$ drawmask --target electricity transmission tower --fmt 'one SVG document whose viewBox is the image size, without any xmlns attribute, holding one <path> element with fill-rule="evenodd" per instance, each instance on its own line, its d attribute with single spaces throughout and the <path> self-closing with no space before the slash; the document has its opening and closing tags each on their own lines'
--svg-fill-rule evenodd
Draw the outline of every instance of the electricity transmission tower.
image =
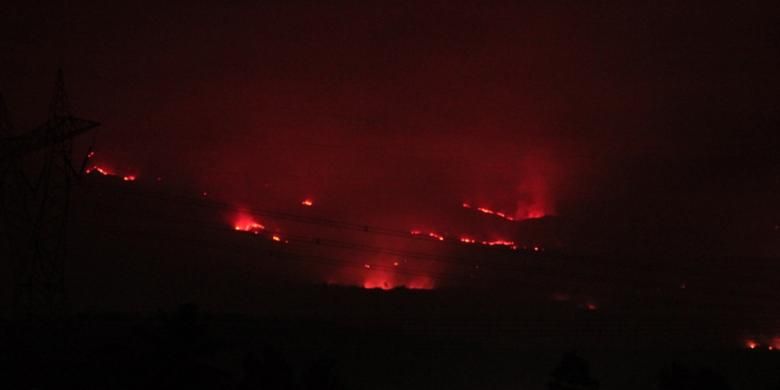
<svg viewBox="0 0 780 390">
<path fill-rule="evenodd" d="M 73 165 L 73 142 L 74 138 L 98 126 L 96 122 L 75 117 L 69 111 L 62 71 L 58 73 L 48 119 L 44 124 L 24 134 L 14 135 L 5 109 L 0 107 L 0 183 L 0 226 L 7 242 L 14 279 L 14 313 L 23 319 L 38 319 L 55 318 L 64 315 L 66 296 L 64 266 L 67 237 L 67 222 L 71 189 L 74 180 L 81 173 L 84 164 Z"/>
</svg>

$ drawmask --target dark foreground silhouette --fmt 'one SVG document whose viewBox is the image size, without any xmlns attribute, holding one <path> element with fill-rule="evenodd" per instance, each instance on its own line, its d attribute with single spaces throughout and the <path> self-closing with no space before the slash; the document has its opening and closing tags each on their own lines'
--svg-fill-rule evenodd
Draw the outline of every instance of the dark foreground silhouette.
<svg viewBox="0 0 780 390">
<path fill-rule="evenodd" d="M 676 390 L 706 389 L 711 390 L 732 389 L 725 375 L 708 368 L 693 368 L 677 363 L 660 364 L 651 377 L 645 376 L 646 367 L 637 367 L 636 373 L 600 369 L 594 371 L 585 354 L 564 353 L 551 360 L 540 352 L 524 357 L 474 345 L 459 344 L 454 338 L 424 339 L 398 337 L 385 329 L 348 328 L 320 323 L 306 324 L 290 319 L 273 323 L 239 316 L 222 318 L 203 312 L 195 305 L 182 305 L 176 309 L 146 318 L 105 314 L 88 318 L 82 316 L 65 326 L 24 330 L 10 322 L 4 322 L 0 376 L 4 389 L 148 389 L 152 388 L 322 390 L 377 388 L 470 388 L 495 378 L 495 388 L 533 388 L 554 390 L 619 388 L 614 378 L 627 375 L 635 378 L 641 389 Z M 776 354 L 763 354 L 762 358 L 779 368 Z M 506 372 L 498 372 L 502 363 L 511 368 Z M 666 362 L 675 362 L 675 356 L 665 356 Z M 534 365 L 533 360 L 538 358 L 547 363 Z M 780 384 L 780 375 L 776 375 L 774 384 Z M 465 366 L 459 360 L 468 360 Z"/>
</svg>

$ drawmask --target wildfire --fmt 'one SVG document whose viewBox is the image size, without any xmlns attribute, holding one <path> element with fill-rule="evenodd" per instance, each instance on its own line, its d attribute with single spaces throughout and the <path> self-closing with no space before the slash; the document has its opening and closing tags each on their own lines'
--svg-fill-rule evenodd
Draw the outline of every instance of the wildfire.
<svg viewBox="0 0 780 390">
<path fill-rule="evenodd" d="M 508 212 L 494 210 L 483 206 L 478 207 L 474 207 L 469 203 L 463 202 L 461 207 L 468 209 L 473 209 L 481 213 L 501 218 L 511 222 L 528 219 L 536 219 L 544 217 L 547 215 L 544 211 L 536 208 L 516 213 L 514 216 Z"/>
<path fill-rule="evenodd" d="M 248 224 L 240 225 L 235 225 L 234 228 L 237 231 L 251 232 L 257 234 L 258 234 L 266 228 L 262 225 L 257 223 L 246 223 Z"/>
<path fill-rule="evenodd" d="M 98 174 L 104 176 L 120 177 L 120 175 L 112 171 L 107 168 L 96 165 L 91 166 L 93 167 L 86 168 L 84 172 L 87 174 Z M 133 175 L 122 175 L 121 177 L 123 181 L 130 182 L 137 180 L 137 175 Z"/>
<path fill-rule="evenodd" d="M 85 171 L 86 174 L 90 174 L 94 172 L 104 176 L 113 176 L 114 174 L 108 170 L 99 166 L 95 165 L 90 168 L 87 168 Z"/>
<path fill-rule="evenodd" d="M 250 217 L 241 215 L 243 216 L 238 216 L 238 217 L 234 225 L 234 230 L 239 231 L 245 232 L 249 232 L 257 235 L 258 234 L 265 230 L 265 226 L 259 223 Z"/>
<path fill-rule="evenodd" d="M 513 250 L 518 250 L 519 246 L 516 242 L 508 240 L 478 240 L 467 235 L 463 235 L 459 237 L 459 242 L 466 244 L 476 244 L 486 246 L 502 246 L 510 248 Z M 545 250 L 539 245 L 534 245 L 530 247 L 524 246 L 521 248 L 526 251 L 541 252 Z"/>
<path fill-rule="evenodd" d="M 510 221 L 515 221 L 515 218 L 510 215 L 506 212 L 493 210 L 485 207 L 477 207 L 475 208 L 471 206 L 471 204 L 464 202 L 461 207 L 468 209 L 474 209 L 479 212 L 484 214 L 491 215 Z"/>
<path fill-rule="evenodd" d="M 365 289 L 378 289 L 387 291 L 397 288 L 404 288 L 414 290 L 430 290 L 434 288 L 434 286 L 430 279 L 423 277 L 416 278 L 403 282 L 399 281 L 392 275 L 387 275 L 381 273 L 369 276 L 363 281 L 362 286 Z M 372 271 L 372 274 L 377 272 Z"/>
<path fill-rule="evenodd" d="M 426 232 L 424 232 L 420 230 L 413 230 L 409 233 L 414 236 L 426 236 L 435 239 L 439 241 L 444 241 L 445 237 L 442 235 L 438 233 L 432 231 Z"/>
<path fill-rule="evenodd" d="M 312 200 L 308 198 L 306 199 L 305 199 L 300 203 L 304 206 L 309 207 L 313 206 L 313 200 Z"/>
<path fill-rule="evenodd" d="M 495 240 L 491 241 L 482 241 L 481 243 L 482 245 L 491 246 L 502 246 L 509 247 L 513 249 L 517 249 L 517 245 L 515 242 L 506 240 Z"/>
</svg>

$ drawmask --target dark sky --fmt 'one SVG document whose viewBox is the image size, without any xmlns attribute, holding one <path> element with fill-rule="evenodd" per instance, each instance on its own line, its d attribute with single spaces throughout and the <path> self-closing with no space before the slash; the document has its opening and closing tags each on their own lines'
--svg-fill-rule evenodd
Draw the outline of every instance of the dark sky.
<svg viewBox="0 0 780 390">
<path fill-rule="evenodd" d="M 114 169 L 173 178 L 190 187 L 206 189 L 236 203 L 255 204 L 261 193 L 290 198 L 312 196 L 329 201 L 343 219 L 384 221 L 390 225 L 425 213 L 446 212 L 467 199 L 521 214 L 527 207 L 541 207 L 570 227 L 572 244 L 583 251 L 625 251 L 778 254 L 780 175 L 777 92 L 780 88 L 780 26 L 773 2 L 720 4 L 654 1 L 645 4 L 544 2 L 479 2 L 479 6 L 454 2 L 276 1 L 194 5 L 189 2 L 71 2 L 15 2 L 4 6 L 0 18 L 0 89 L 18 127 L 30 127 L 44 118 L 56 67 L 64 67 L 75 113 L 104 123 L 98 135 L 99 159 Z"/>
</svg>

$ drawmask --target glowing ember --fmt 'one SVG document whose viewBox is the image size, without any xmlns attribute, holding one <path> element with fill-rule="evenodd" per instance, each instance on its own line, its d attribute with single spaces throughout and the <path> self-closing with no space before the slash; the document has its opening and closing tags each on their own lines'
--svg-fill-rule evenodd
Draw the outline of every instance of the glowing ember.
<svg viewBox="0 0 780 390">
<path fill-rule="evenodd" d="M 136 176 L 132 175 L 125 175 L 127 176 L 123 176 L 123 181 L 134 181 L 136 180 Z"/>
<path fill-rule="evenodd" d="M 369 264 L 364 264 L 364 268 L 369 269 L 371 269 L 371 265 Z"/>
<path fill-rule="evenodd" d="M 280 236 L 276 234 L 273 234 L 271 237 L 272 240 L 276 242 L 281 242 L 282 240 Z"/>
<path fill-rule="evenodd" d="M 749 349 L 753 350 L 757 348 L 758 347 L 758 343 L 752 340 L 747 340 L 746 343 L 746 347 Z"/>
<path fill-rule="evenodd" d="M 395 261 L 394 263 L 393 261 L 393 266 L 397 267 L 399 266 L 399 262 Z"/>
<path fill-rule="evenodd" d="M 94 151 L 90 151 L 87 156 L 87 158 L 91 158 L 95 156 L 95 152 Z"/>
<path fill-rule="evenodd" d="M 471 244 L 475 244 L 477 242 L 475 239 L 464 236 L 460 237 L 460 242 Z"/>
<path fill-rule="evenodd" d="M 588 311 L 594 311 L 598 309 L 598 306 L 596 304 L 592 303 L 587 303 L 585 306 Z"/>
<path fill-rule="evenodd" d="M 304 206 L 310 207 L 313 206 L 313 200 L 309 199 L 306 199 L 304 200 L 300 203 Z"/>
</svg>

